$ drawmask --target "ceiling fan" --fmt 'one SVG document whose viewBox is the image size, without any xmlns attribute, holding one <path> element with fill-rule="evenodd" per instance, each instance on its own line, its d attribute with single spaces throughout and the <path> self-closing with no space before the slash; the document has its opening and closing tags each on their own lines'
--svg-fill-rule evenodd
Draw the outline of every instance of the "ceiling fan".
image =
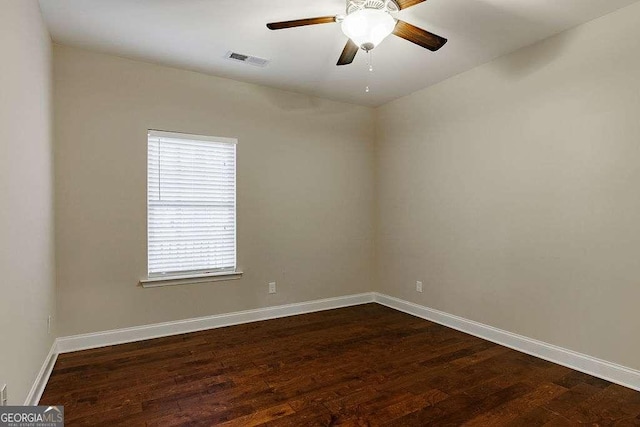
<svg viewBox="0 0 640 427">
<path fill-rule="evenodd" d="M 426 1 L 424 0 L 347 0 L 346 16 L 341 15 L 302 19 L 271 23 L 267 24 L 268 29 L 275 30 L 304 26 L 331 23 L 341 23 L 342 31 L 349 39 L 337 63 L 338 66 L 352 63 L 359 49 L 369 52 L 373 49 L 388 36 L 392 34 L 432 51 L 438 51 L 448 40 L 439 36 L 400 20 L 395 19 L 391 14 Z"/>
</svg>

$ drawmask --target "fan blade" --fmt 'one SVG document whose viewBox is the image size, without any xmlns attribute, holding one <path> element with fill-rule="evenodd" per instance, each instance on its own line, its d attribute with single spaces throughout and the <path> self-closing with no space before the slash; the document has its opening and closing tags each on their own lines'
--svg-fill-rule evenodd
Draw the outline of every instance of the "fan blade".
<svg viewBox="0 0 640 427">
<path fill-rule="evenodd" d="M 350 39 L 349 39 L 337 63 L 338 66 L 350 64 L 352 63 L 359 49 L 357 45 Z"/>
<path fill-rule="evenodd" d="M 289 28 L 319 24 L 334 23 L 336 22 L 336 16 L 327 16 L 325 17 L 309 18 L 296 20 L 279 22 L 266 24 L 270 30 L 276 30 Z"/>
<path fill-rule="evenodd" d="M 447 39 L 431 33 L 427 31 L 414 26 L 403 21 L 398 20 L 393 33 L 395 35 L 432 51 L 436 51 L 442 47 L 447 41 Z"/>
<path fill-rule="evenodd" d="M 421 3 L 425 1 L 426 0 L 395 0 L 401 10 L 408 8 Z"/>
</svg>

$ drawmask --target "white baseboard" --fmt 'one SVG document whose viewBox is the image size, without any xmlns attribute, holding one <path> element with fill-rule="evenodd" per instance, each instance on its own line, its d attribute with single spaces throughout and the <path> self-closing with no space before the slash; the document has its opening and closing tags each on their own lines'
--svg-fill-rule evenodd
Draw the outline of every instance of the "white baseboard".
<svg viewBox="0 0 640 427">
<path fill-rule="evenodd" d="M 373 302 L 373 293 L 358 294 L 291 304 L 203 317 L 107 331 L 57 338 L 57 353 L 63 353 L 131 342 L 210 329 L 307 313 L 369 303 Z"/>
<path fill-rule="evenodd" d="M 374 292 L 374 301 L 385 306 L 440 324 L 516 350 L 609 381 L 635 390 L 640 391 L 640 371 L 636 370 L 580 353 L 503 330 L 477 322 L 386 295 Z"/>
<path fill-rule="evenodd" d="M 54 366 L 58 355 L 56 341 L 54 341 L 48 354 L 40 370 L 37 375 L 33 385 L 26 398 L 24 405 L 27 406 L 33 406 L 38 405 Z"/>
</svg>

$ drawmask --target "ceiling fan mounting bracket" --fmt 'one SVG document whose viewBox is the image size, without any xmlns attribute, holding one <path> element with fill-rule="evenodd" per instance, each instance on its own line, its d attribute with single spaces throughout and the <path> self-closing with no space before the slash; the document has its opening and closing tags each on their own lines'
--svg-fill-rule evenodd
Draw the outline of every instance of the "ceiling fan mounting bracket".
<svg viewBox="0 0 640 427">
<path fill-rule="evenodd" d="M 346 9 L 347 15 L 351 14 L 357 11 L 365 9 L 372 9 L 381 10 L 385 11 L 389 13 L 394 13 L 400 10 L 399 4 L 394 0 L 347 0 L 347 4 Z"/>
</svg>

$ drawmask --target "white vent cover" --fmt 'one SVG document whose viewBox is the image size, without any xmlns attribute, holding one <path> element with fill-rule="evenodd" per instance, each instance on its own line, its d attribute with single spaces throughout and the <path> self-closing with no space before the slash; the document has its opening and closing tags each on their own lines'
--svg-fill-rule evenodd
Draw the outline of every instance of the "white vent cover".
<svg viewBox="0 0 640 427">
<path fill-rule="evenodd" d="M 235 61 L 244 63 L 259 67 L 265 67 L 269 64 L 269 60 L 253 56 L 243 54 L 231 51 L 229 51 L 225 54 L 225 58 Z"/>
</svg>

